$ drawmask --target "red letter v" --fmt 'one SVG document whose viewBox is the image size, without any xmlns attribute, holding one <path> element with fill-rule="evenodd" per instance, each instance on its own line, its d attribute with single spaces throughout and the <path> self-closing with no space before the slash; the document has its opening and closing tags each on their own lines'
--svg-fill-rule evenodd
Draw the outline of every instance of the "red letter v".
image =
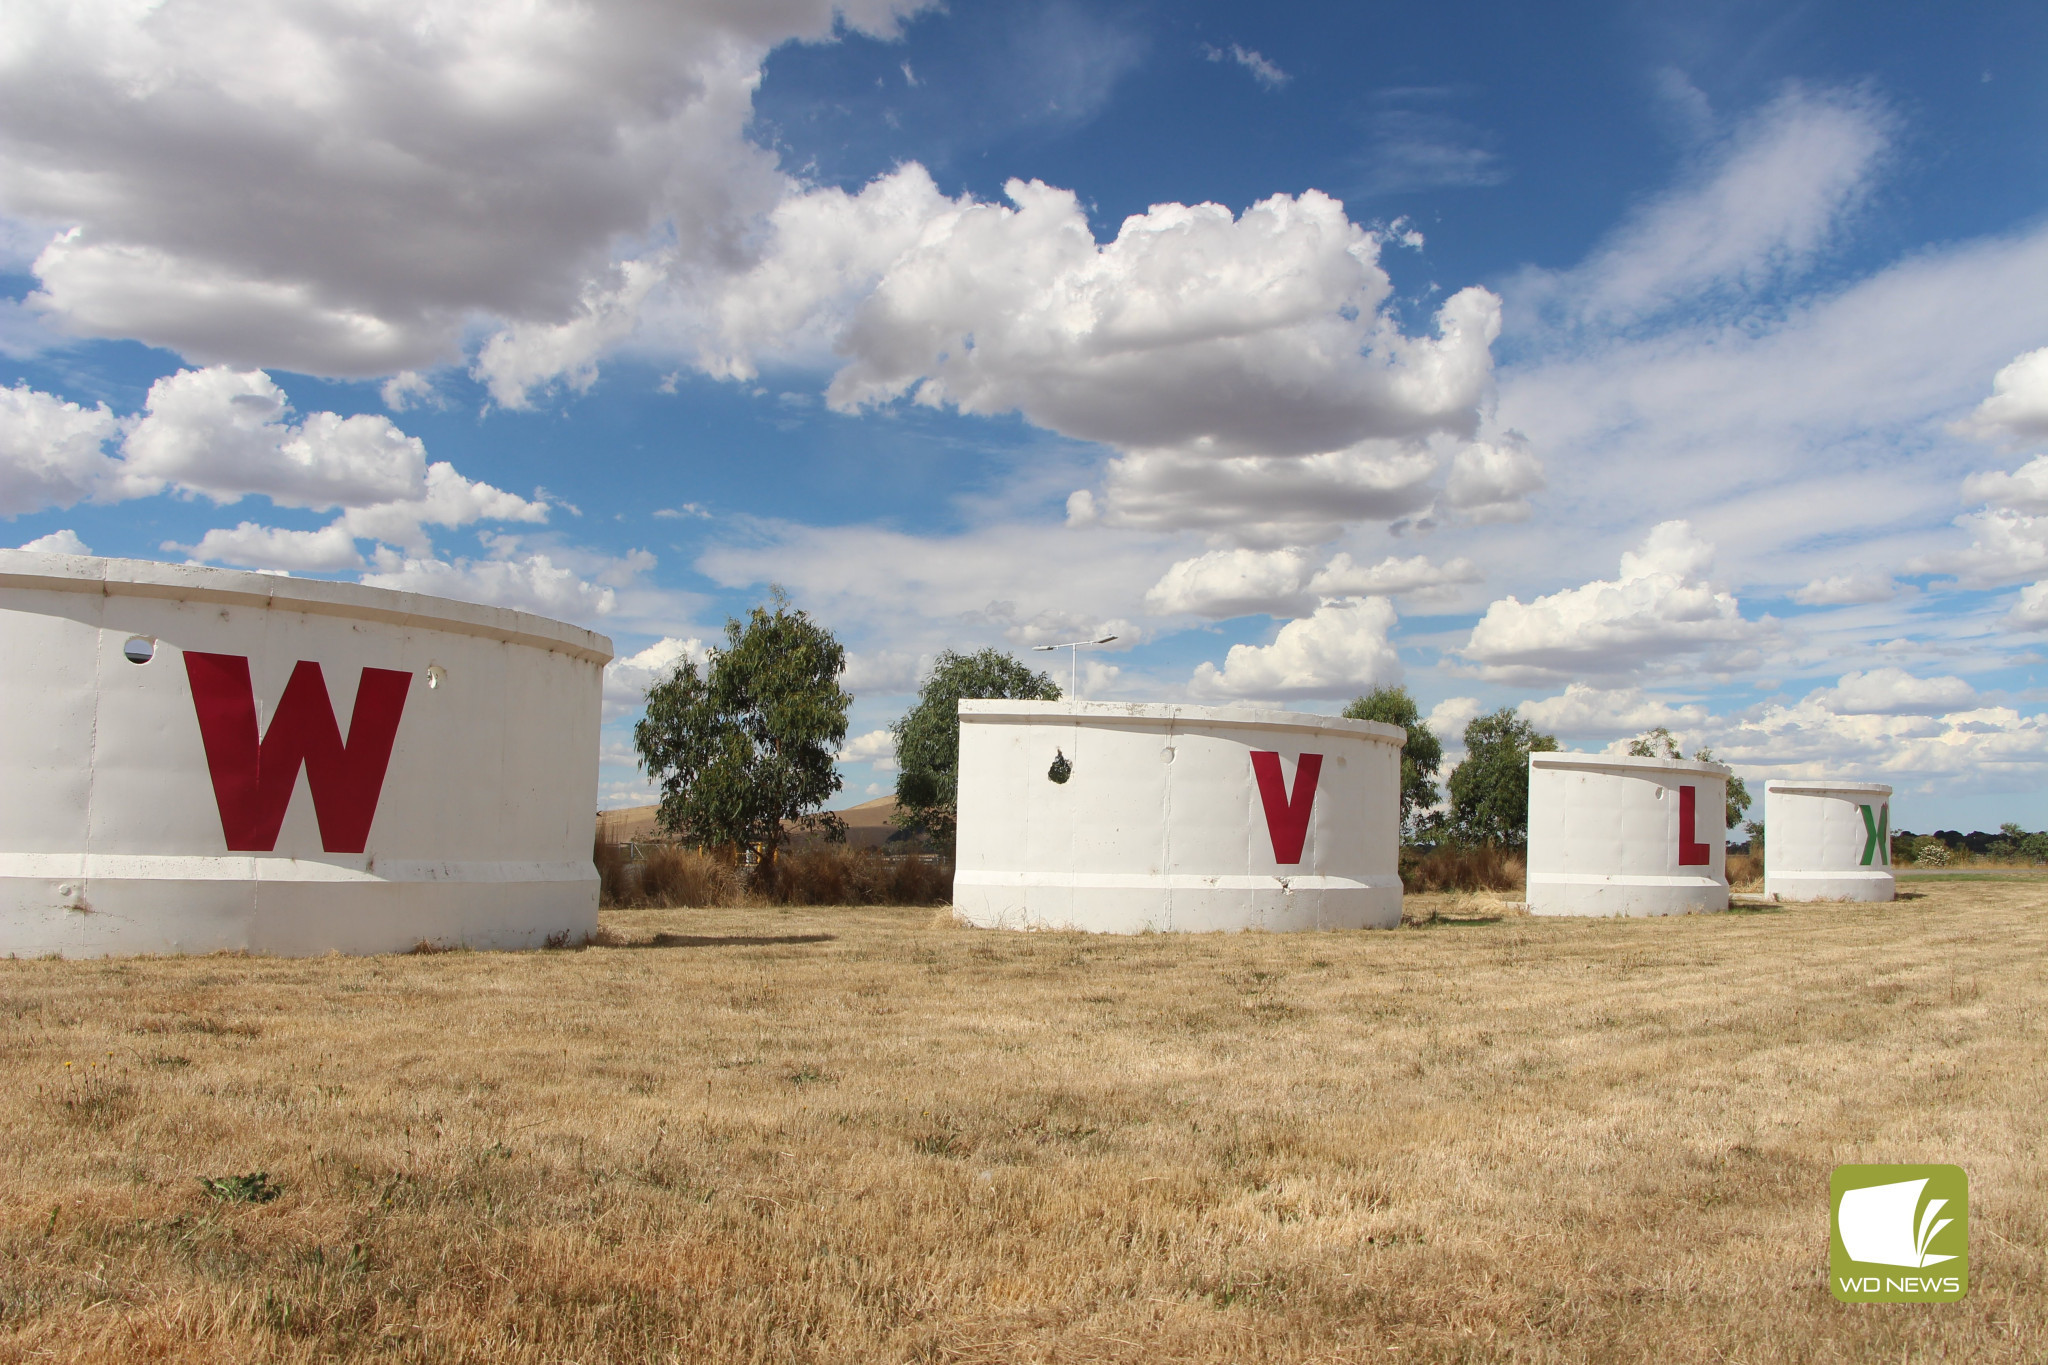
<svg viewBox="0 0 2048 1365">
<path fill-rule="evenodd" d="M 1252 751 L 1251 759 L 1267 821 L 1275 861 L 1281 864 L 1297 864 L 1301 861 L 1322 760 L 1322 754 L 1304 753 L 1299 756 L 1293 794 L 1287 792 L 1278 752 Z"/>
</svg>

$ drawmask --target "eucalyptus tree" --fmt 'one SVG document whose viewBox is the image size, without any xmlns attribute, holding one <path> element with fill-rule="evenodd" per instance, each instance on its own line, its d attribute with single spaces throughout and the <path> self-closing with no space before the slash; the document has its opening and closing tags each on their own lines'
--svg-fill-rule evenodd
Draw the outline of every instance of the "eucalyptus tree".
<svg viewBox="0 0 2048 1365">
<path fill-rule="evenodd" d="M 1413 838 L 1418 827 L 1441 797 L 1435 779 L 1441 767 L 1442 747 L 1440 740 L 1421 717 L 1417 705 L 1403 686 L 1378 686 L 1352 701 L 1342 713 L 1345 718 L 1381 722 L 1401 727 L 1407 733 L 1401 759 L 1400 809 L 1403 835 Z"/>
<path fill-rule="evenodd" d="M 900 825 L 923 834 L 933 846 L 950 855 L 955 844 L 959 743 L 958 702 L 963 699 L 1059 700 L 1063 694 L 1054 682 L 1005 651 L 987 648 L 972 654 L 942 651 L 921 687 L 917 703 L 893 726 L 899 772 L 896 790 Z"/>
<path fill-rule="evenodd" d="M 702 668 L 687 658 L 647 692 L 645 713 L 633 732 L 641 766 L 661 787 L 658 821 L 664 829 L 699 845 L 758 849 L 762 871 L 771 870 L 790 821 L 808 818 L 842 787 L 835 758 L 846 737 L 851 697 L 840 684 L 846 652 L 829 631 L 796 609 L 778 588 L 767 605 L 753 608 L 745 621 L 727 620 L 724 645 L 709 649 Z"/>
</svg>

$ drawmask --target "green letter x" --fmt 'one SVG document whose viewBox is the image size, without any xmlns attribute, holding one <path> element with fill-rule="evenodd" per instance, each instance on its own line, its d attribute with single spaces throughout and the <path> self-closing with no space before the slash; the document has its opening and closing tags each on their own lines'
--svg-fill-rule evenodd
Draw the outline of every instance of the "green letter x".
<svg viewBox="0 0 2048 1365">
<path fill-rule="evenodd" d="M 1888 803 L 1874 809 L 1869 805 L 1859 805 L 1868 836 L 1861 860 L 1861 865 L 1870 866 L 1875 855 L 1880 866 L 1889 865 L 1888 830 Z"/>
</svg>

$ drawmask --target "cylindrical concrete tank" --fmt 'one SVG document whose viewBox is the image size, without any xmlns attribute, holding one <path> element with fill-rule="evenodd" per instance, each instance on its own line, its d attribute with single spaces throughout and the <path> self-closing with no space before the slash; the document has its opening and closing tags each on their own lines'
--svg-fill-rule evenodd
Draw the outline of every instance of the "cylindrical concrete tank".
<svg viewBox="0 0 2048 1365">
<path fill-rule="evenodd" d="M 243 950 L 282 954 L 397 951 L 425 943 L 501 948 L 577 940 L 596 927 L 597 879 L 590 857 L 603 665 L 612 653 L 605 637 L 527 614 L 354 585 L 174 565 L 0 551 L 0 953 L 85 955 Z"/>
<path fill-rule="evenodd" d="M 1766 783 L 1765 894 L 1784 901 L 1823 900 L 1890 901 L 1895 897 L 1895 881 L 1890 862 L 1889 803 L 1892 787 L 1882 784 L 1826 781 L 1771 780 Z"/>
<path fill-rule="evenodd" d="M 1399 761 L 1406 734 L 1397 726 L 1288 712 L 1153 704 L 961 701 L 955 911 L 985 927 L 1078 929 L 1105 932 L 1391 928 L 1399 923 Z"/>
<path fill-rule="evenodd" d="M 1530 756 L 1527 896 L 1532 914 L 1592 916 L 1657 915 L 1726 910 L 1730 901 L 1725 874 L 1725 799 L 1729 768 L 1719 763 L 1576 753 L 1535 753 Z"/>
</svg>

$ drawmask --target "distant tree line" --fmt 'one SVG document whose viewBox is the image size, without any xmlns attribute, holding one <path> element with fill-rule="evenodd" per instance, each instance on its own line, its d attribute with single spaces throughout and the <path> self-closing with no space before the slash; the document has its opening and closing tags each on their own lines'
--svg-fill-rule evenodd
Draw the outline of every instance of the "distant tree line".
<svg viewBox="0 0 2048 1365">
<path fill-rule="evenodd" d="M 1419 846 L 1493 846 L 1519 850 L 1527 844 L 1529 755 L 1559 750 L 1557 738 L 1539 731 L 1508 707 L 1473 719 L 1463 730 L 1466 757 L 1450 771 L 1441 796 L 1434 781 L 1442 762 L 1442 742 L 1420 717 L 1418 707 L 1403 687 L 1381 686 L 1353 701 L 1343 713 L 1347 718 L 1373 720 L 1401 726 L 1409 737 L 1403 754 L 1401 814 L 1404 842 Z M 1632 756 L 1677 759 L 1685 757 L 1670 729 L 1659 726 L 1631 741 L 1626 751 Z M 1753 801 L 1740 777 L 1730 774 L 1727 786 L 1724 829 L 1740 826 Z M 1703 745 L 1691 756 L 1696 761 L 1716 761 L 1711 750 Z M 1760 846 L 1761 825 L 1747 826 Z"/>
<path fill-rule="evenodd" d="M 2029 832 L 2016 823 L 2008 822 L 2001 825 L 1998 832 L 1943 830 L 1921 835 L 1902 829 L 1891 834 L 1892 861 L 1895 865 L 1919 863 L 1943 865 L 1961 858 L 1974 856 L 2001 862 L 2048 862 L 2048 832 Z"/>
<path fill-rule="evenodd" d="M 847 733 L 851 697 L 840 683 L 846 654 L 835 638 L 775 588 L 769 603 L 727 622 L 724 641 L 698 663 L 685 659 L 650 689 L 634 738 L 642 767 L 660 788 L 659 824 L 677 837 L 771 867 L 793 826 L 844 839 L 844 825 L 820 808 L 843 786 L 835 765 Z M 1399 813 L 1404 841 L 1413 845 L 1523 847 L 1527 840 L 1529 754 L 1558 750 L 1558 742 L 1506 707 L 1475 718 L 1463 728 L 1464 758 L 1441 779 L 1443 745 L 1403 686 L 1379 686 L 1351 701 L 1343 716 L 1395 725 L 1407 734 L 1401 760 Z M 950 855 L 956 838 L 959 748 L 958 703 L 964 699 L 1059 700 L 1057 684 L 1004 651 L 991 648 L 970 654 L 941 652 L 909 710 L 892 727 L 897 759 L 898 838 Z M 1924 838 L 1994 856 L 2048 858 L 2048 836 L 2006 825 L 1998 836 L 1941 832 Z M 1682 751 L 1668 728 L 1657 727 L 1629 743 L 1631 755 L 1678 759 Z M 1730 776 L 1725 814 L 1727 827 L 1740 825 L 1752 801 L 1741 779 Z M 1921 837 L 1900 831 L 1894 849 L 1917 850 Z M 1761 847 L 1763 827 L 1750 823 L 1751 844 Z M 1692 757 L 1712 761 L 1712 752 L 1702 746 Z"/>
</svg>

